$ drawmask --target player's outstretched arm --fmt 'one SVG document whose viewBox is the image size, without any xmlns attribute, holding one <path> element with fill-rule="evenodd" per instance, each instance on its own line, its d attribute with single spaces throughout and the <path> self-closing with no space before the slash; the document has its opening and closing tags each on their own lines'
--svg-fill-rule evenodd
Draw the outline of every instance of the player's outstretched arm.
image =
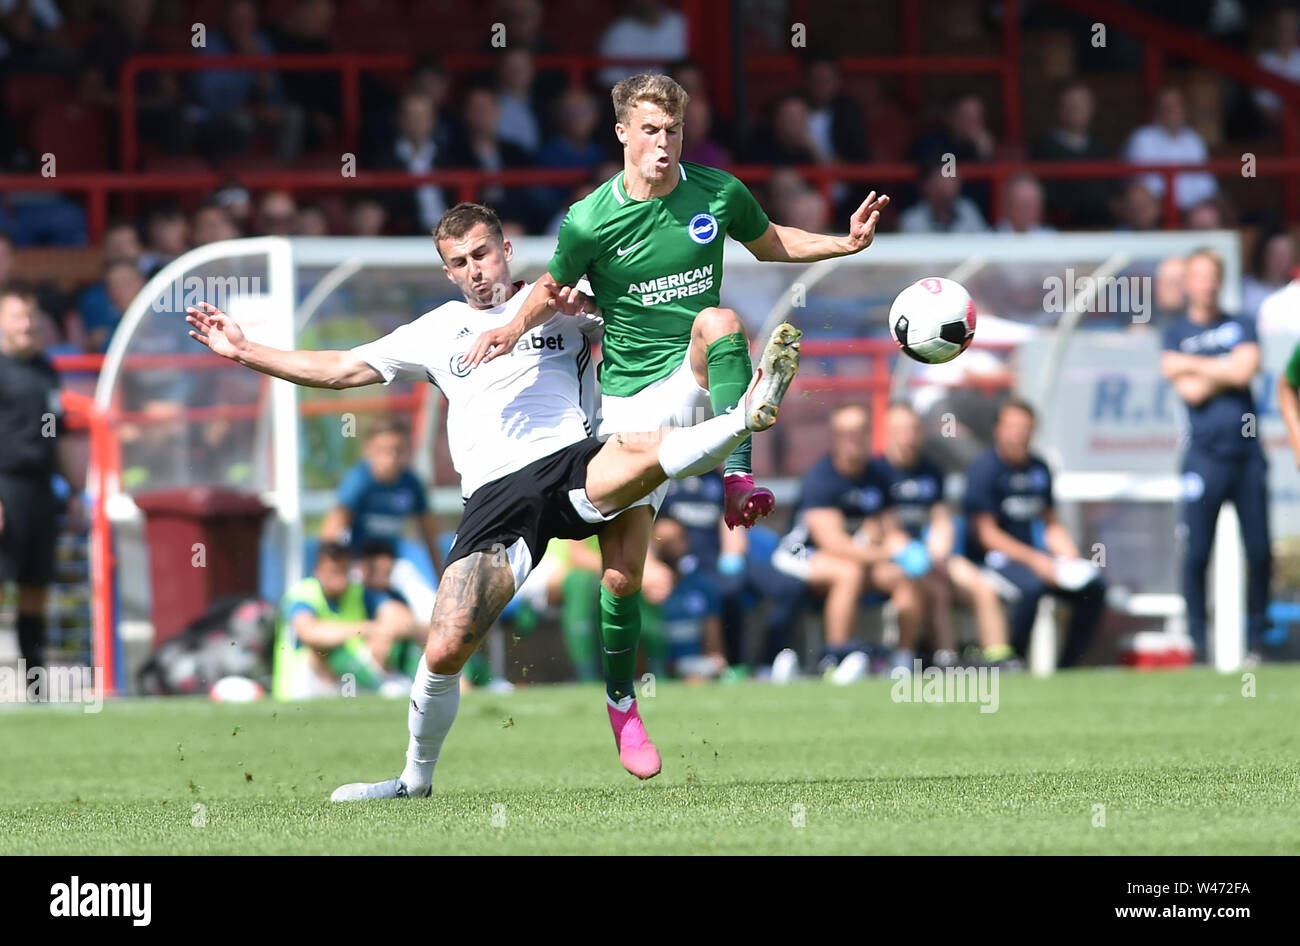
<svg viewBox="0 0 1300 946">
<path fill-rule="evenodd" d="M 504 326 L 481 334 L 465 357 L 464 364 L 472 369 L 482 362 L 489 361 L 512 350 L 522 336 L 543 323 L 556 313 L 571 315 L 594 312 L 596 307 L 593 299 L 573 287 L 560 285 L 549 273 L 544 273 L 534 285 L 513 319 Z"/>
<path fill-rule="evenodd" d="M 794 227 L 771 224 L 761 236 L 744 244 L 759 261 L 810 262 L 853 254 L 864 250 L 872 243 L 881 212 L 889 205 L 890 199 L 885 193 L 878 195 L 873 189 L 852 216 L 848 236 L 835 236 L 808 232 Z"/>
<path fill-rule="evenodd" d="M 376 369 L 349 351 L 285 351 L 250 341 L 235 321 L 215 306 L 202 301 L 187 309 L 187 322 L 194 328 L 187 333 L 217 354 L 265 374 L 305 386 L 340 389 L 378 383 L 384 380 Z"/>
</svg>

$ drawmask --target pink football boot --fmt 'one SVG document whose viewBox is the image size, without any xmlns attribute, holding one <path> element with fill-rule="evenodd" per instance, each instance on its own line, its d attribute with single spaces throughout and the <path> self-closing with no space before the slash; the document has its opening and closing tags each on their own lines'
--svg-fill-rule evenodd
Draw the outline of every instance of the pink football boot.
<svg viewBox="0 0 1300 946">
<path fill-rule="evenodd" d="M 643 780 L 655 777 L 661 770 L 660 754 L 648 736 L 634 700 L 627 712 L 621 712 L 607 700 L 608 712 L 621 763 L 630 773 Z"/>
</svg>

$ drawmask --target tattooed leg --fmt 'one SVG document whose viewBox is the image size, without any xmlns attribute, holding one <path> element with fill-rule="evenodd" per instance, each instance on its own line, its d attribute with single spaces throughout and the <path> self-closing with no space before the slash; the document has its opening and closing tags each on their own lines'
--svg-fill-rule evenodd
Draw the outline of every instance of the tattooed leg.
<svg viewBox="0 0 1300 946">
<path fill-rule="evenodd" d="M 488 631 L 516 592 L 512 568 L 500 562 L 500 557 L 488 552 L 477 552 L 455 562 L 445 570 L 440 582 L 425 653 L 429 669 L 438 674 L 454 674 L 459 672 L 480 644 Z"/>
<path fill-rule="evenodd" d="M 399 777 L 376 783 L 350 783 L 335 790 L 330 799 L 337 802 L 422 797 L 431 793 L 433 773 L 444 741 L 457 715 L 460 697 L 460 671 L 516 591 L 511 568 L 501 565 L 497 555 L 480 551 L 447 566 L 440 583 L 424 659 L 420 663 L 411 689 L 408 717 L 409 738 L 405 767 Z"/>
</svg>

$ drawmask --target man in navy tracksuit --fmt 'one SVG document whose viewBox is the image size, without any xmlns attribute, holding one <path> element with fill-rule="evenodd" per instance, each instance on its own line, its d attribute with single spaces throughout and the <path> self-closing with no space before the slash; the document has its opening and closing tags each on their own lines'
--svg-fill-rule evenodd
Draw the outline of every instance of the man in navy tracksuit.
<svg viewBox="0 0 1300 946">
<path fill-rule="evenodd" d="M 1012 603 L 1011 644 L 1024 657 L 1041 597 L 1047 593 L 1071 602 L 1072 610 L 1067 643 L 1060 657 L 1061 667 L 1073 666 L 1086 650 L 1097 629 L 1105 601 L 1105 585 L 1093 565 L 1080 559 L 1077 546 L 1055 514 L 1051 473 L 1044 461 L 1029 451 L 1034 429 L 1034 411 L 1028 403 L 1013 398 L 1000 407 L 994 429 L 994 446 L 968 467 L 964 506 L 969 528 L 968 557 L 984 566 L 990 579 Z"/>
<path fill-rule="evenodd" d="M 1258 420 L 1250 383 L 1259 368 L 1260 356 L 1254 323 L 1221 314 L 1217 302 L 1222 279 L 1222 263 L 1209 250 L 1194 252 L 1187 260 L 1185 278 L 1187 313 L 1166 327 L 1160 370 L 1186 404 L 1189 422 L 1188 445 L 1183 460 L 1183 522 L 1186 532 L 1182 574 L 1189 632 L 1202 658 L 1205 651 L 1206 599 L 1205 578 L 1220 507 L 1225 500 L 1233 501 L 1240 524 L 1248 564 L 1247 627 L 1249 646 L 1256 646 L 1266 627 L 1271 564 L 1265 456 L 1258 439 Z"/>
</svg>

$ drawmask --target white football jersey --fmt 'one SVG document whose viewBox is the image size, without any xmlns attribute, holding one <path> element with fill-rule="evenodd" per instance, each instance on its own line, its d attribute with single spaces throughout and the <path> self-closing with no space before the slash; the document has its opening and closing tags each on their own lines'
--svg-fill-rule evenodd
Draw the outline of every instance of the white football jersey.
<svg viewBox="0 0 1300 946">
<path fill-rule="evenodd" d="M 461 477 L 462 495 L 467 498 L 479 487 L 592 435 L 596 385 L 589 340 L 599 335 L 604 323 L 595 316 L 572 317 L 558 314 L 520 338 L 514 351 L 466 371 L 461 363 L 480 333 L 509 323 L 531 290 L 531 283 L 520 287 L 505 303 L 489 309 L 475 309 L 463 301 L 450 301 L 375 341 L 351 350 L 377 370 L 386 385 L 397 379 L 425 379 L 437 386 L 448 400 L 447 431 L 452 463 Z"/>
</svg>

